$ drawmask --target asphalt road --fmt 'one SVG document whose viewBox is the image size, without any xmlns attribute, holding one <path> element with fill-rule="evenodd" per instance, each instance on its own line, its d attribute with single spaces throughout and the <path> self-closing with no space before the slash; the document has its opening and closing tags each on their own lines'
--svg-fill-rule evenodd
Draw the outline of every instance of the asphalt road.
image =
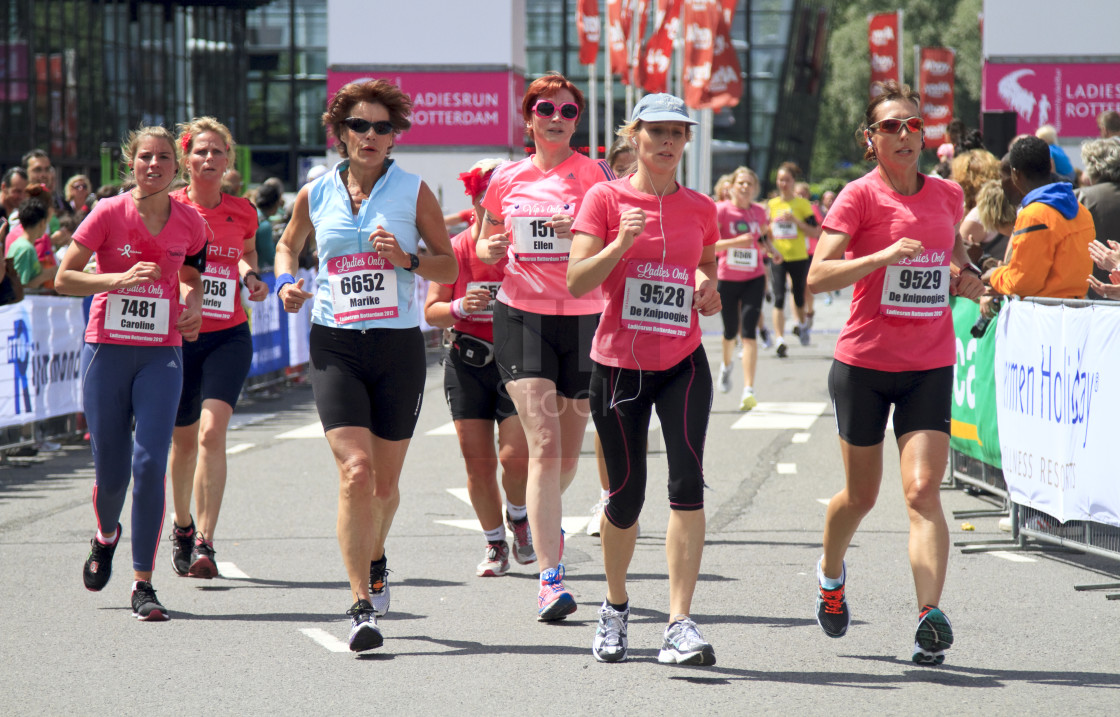
<svg viewBox="0 0 1120 717">
<path fill-rule="evenodd" d="M 307 386 L 294 386 L 277 399 L 243 403 L 229 437 L 230 478 L 215 543 L 222 578 L 205 582 L 174 576 L 165 539 L 153 583 L 174 618 L 168 623 L 140 623 L 129 616 L 129 518 L 113 578 L 103 593 L 86 592 L 78 575 L 93 531 L 92 465 L 85 445 L 0 467 L 0 713 L 14 715 L 75 714 L 480 714 L 555 712 L 563 714 L 1019 714 L 1058 710 L 1071 714 L 1114 714 L 1120 704 L 1120 653 L 1117 649 L 1117 603 L 1074 585 L 1117 581 L 1120 562 L 1044 551 L 964 554 L 954 547 L 942 607 L 952 619 L 958 639 L 942 668 L 921 668 L 909 662 L 917 611 L 906 553 L 908 523 L 898 480 L 897 451 L 889 438 L 881 499 L 856 536 L 848 557 L 848 592 L 854 623 L 845 639 L 828 639 L 814 622 L 815 572 L 826 500 L 841 486 L 842 470 L 825 381 L 837 330 L 847 314 L 847 303 L 817 304 L 817 330 L 808 348 L 795 344 L 784 361 L 766 351 L 760 360 L 756 392 L 762 405 L 745 417 L 737 411 L 739 387 L 715 398 L 706 452 L 708 534 L 693 616 L 717 652 L 716 666 L 684 668 L 655 662 L 669 606 L 663 542 L 667 517 L 665 460 L 656 428 L 651 433 L 650 486 L 631 574 L 630 660 L 619 665 L 598 664 L 589 652 L 604 588 L 599 542 L 581 532 L 598 489 L 589 433 L 577 479 L 565 496 L 567 584 L 579 602 L 578 612 L 558 625 L 535 622 L 536 575 L 531 566 L 517 566 L 504 578 L 479 579 L 473 573 L 485 545 L 465 496 L 465 478 L 435 364 L 430 366 L 425 402 L 401 480 L 402 502 L 387 548 L 393 599 L 382 649 L 358 656 L 346 651 L 348 590 L 335 536 L 337 477 Z M 1003 539 L 995 518 L 969 518 L 976 530 L 966 533 L 952 511 L 984 509 L 988 504 L 958 489 L 941 492 L 954 540 Z M 704 341 L 714 368 L 719 363 L 716 323 Z"/>
</svg>

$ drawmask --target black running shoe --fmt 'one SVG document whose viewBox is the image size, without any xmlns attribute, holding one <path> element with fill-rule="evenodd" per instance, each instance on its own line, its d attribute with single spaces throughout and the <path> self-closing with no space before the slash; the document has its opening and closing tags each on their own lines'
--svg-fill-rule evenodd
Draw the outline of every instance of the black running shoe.
<svg viewBox="0 0 1120 717">
<path fill-rule="evenodd" d="M 383 636 L 377 624 L 373 606 L 369 601 L 360 599 L 346 612 L 352 619 L 352 627 L 349 637 L 349 649 L 354 652 L 360 652 L 381 647 L 383 643 Z"/>
<path fill-rule="evenodd" d="M 833 590 L 826 590 L 820 583 L 822 575 L 819 563 L 817 568 L 818 580 L 818 593 L 816 601 L 816 611 L 818 624 L 829 637 L 838 638 L 844 636 L 850 624 L 850 612 L 847 605 L 845 596 L 846 566 L 842 567 L 841 585 Z"/>
<path fill-rule="evenodd" d="M 173 529 L 169 537 L 173 544 L 172 551 L 172 564 L 174 572 L 180 576 L 188 576 L 191 564 L 191 555 L 193 548 L 195 536 L 195 526 L 192 518 L 190 526 L 184 529 L 173 525 Z"/>
<path fill-rule="evenodd" d="M 919 614 L 919 621 L 915 637 L 915 643 L 912 655 L 912 661 L 920 665 L 939 665 L 943 663 L 946 650 L 954 643 L 954 638 L 951 624 L 947 616 L 938 607 L 926 605 L 921 610 Z"/>
<path fill-rule="evenodd" d="M 387 575 L 388 571 L 385 553 L 379 561 L 371 561 L 369 583 L 370 600 L 376 617 L 382 617 L 386 615 L 390 606 L 390 590 Z"/>
<path fill-rule="evenodd" d="M 100 591 L 106 586 L 111 577 L 113 557 L 121 536 L 121 527 L 118 523 L 116 534 L 116 538 L 111 545 L 105 545 L 99 542 L 95 536 L 91 541 L 91 549 L 83 568 L 83 579 L 86 589 L 92 591 Z"/>
<path fill-rule="evenodd" d="M 210 541 L 206 541 L 201 534 L 196 534 L 194 546 L 190 556 L 190 565 L 187 573 L 189 577 L 205 579 L 211 579 L 218 576 L 218 571 L 215 559 L 215 552 Z"/>
<path fill-rule="evenodd" d="M 133 616 L 142 621 L 165 621 L 170 619 L 170 614 L 163 605 L 159 602 L 152 584 L 146 581 L 137 581 L 132 593 L 131 600 Z"/>
<path fill-rule="evenodd" d="M 788 354 L 788 349 L 784 341 L 780 341 L 777 345 L 776 351 L 778 358 L 786 358 Z"/>
</svg>

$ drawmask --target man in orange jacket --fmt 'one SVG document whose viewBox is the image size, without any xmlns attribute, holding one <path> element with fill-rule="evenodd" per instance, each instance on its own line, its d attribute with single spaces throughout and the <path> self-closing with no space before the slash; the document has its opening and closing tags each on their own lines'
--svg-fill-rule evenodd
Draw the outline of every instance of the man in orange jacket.
<svg viewBox="0 0 1120 717">
<path fill-rule="evenodd" d="M 990 270 L 982 277 L 995 293 L 1025 297 L 1084 298 L 1087 291 L 1086 277 L 1092 270 L 1093 262 L 1089 253 L 1089 244 L 1095 240 L 1095 228 L 1090 212 L 1078 202 L 1069 183 L 1051 181 L 1050 153 L 1046 143 L 1035 137 L 1026 137 L 1015 143 L 1010 152 L 1012 180 L 1024 196 L 1011 239 L 1011 254 L 1007 264 Z"/>
</svg>

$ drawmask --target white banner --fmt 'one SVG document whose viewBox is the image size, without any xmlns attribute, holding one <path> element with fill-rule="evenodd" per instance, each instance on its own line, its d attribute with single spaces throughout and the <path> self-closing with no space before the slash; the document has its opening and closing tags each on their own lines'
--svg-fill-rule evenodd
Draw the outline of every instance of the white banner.
<svg viewBox="0 0 1120 717">
<path fill-rule="evenodd" d="M 311 323 L 311 311 L 314 304 L 314 298 L 305 302 L 298 313 L 292 314 L 286 314 L 288 318 L 289 366 L 296 366 L 309 362 L 309 335 Z M 304 290 L 315 294 L 315 287 L 316 271 L 309 269 L 299 269 L 295 275 L 296 279 L 304 279 Z"/>
<path fill-rule="evenodd" d="M 6 359 L 0 382 L 0 427 L 14 426 L 81 411 L 80 357 L 85 326 L 81 299 L 65 297 L 27 296 L 22 302 L 0 307 L 0 329 L 6 348 Z"/>
<path fill-rule="evenodd" d="M 995 351 L 995 373 L 998 421 L 1004 477 L 1013 501 L 1045 512 L 1061 521 L 1088 520 L 1120 527 L 1120 484 L 1116 479 L 1115 453 L 1116 425 L 1112 409 L 1120 404 L 1120 306 L 1065 307 L 1040 305 L 1025 300 L 1006 303 L 998 324 Z"/>
</svg>

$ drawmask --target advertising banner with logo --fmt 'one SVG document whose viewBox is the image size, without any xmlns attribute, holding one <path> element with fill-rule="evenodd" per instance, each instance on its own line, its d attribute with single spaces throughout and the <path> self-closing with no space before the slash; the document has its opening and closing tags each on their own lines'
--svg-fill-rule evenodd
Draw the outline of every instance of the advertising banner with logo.
<svg viewBox="0 0 1120 717">
<path fill-rule="evenodd" d="M 1041 305 L 1028 301 L 1015 301 L 1004 305 L 996 332 L 994 372 L 1003 474 L 1013 501 L 1042 511 L 1062 521 L 1088 520 L 1120 527 L 1120 492 L 1117 488 L 1115 458 L 1116 423 L 1111 409 L 1120 404 L 1120 381 L 1115 367 L 1120 361 L 1120 307 L 1098 306 L 1079 308 Z"/>
<path fill-rule="evenodd" d="M 741 68 L 737 53 L 731 41 L 730 30 L 738 0 L 722 0 L 716 32 L 712 61 L 711 78 L 708 89 L 708 97 L 703 107 L 718 111 L 724 107 L 735 106 L 739 103 L 742 93 Z"/>
<path fill-rule="evenodd" d="M 922 116 L 925 123 L 925 136 L 927 148 L 934 149 L 947 140 L 947 128 L 953 118 L 955 61 L 955 51 L 949 48 L 935 47 L 923 47 L 920 51 L 919 72 L 919 84 L 922 101 Z"/>
<path fill-rule="evenodd" d="M 996 394 L 994 376 L 995 339 L 999 316 L 993 318 L 982 338 L 978 339 L 970 334 L 980 315 L 978 303 L 970 300 L 954 297 L 950 300 L 956 341 L 956 362 L 954 368 L 954 383 L 950 447 L 995 468 L 1002 467 L 996 406 Z"/>
<path fill-rule="evenodd" d="M 657 13 L 654 31 L 651 36 L 645 52 L 638 66 L 638 83 L 647 93 L 667 93 L 669 67 L 673 43 L 679 32 L 681 0 L 658 0 Z"/>
<path fill-rule="evenodd" d="M 288 322 L 280 300 L 275 291 L 275 276 L 273 272 L 266 272 L 259 278 L 269 286 L 269 294 L 262 302 L 247 302 L 247 310 L 249 314 L 253 349 L 252 360 L 249 376 L 256 376 L 284 369 L 289 365 L 288 354 Z M 306 290 L 311 285 L 305 278 L 304 286 Z M 305 302 L 305 306 L 314 302 Z"/>
<path fill-rule="evenodd" d="M 598 0 L 580 0 L 577 9 L 577 26 L 580 40 L 579 57 L 580 64 L 588 65 L 596 63 L 601 36 Z"/>
<path fill-rule="evenodd" d="M 370 79 L 384 79 L 397 85 L 412 99 L 411 128 L 396 140 L 403 146 L 478 146 L 511 147 L 521 142 L 523 129 L 519 110 L 514 106 L 522 94 L 523 77 L 510 71 L 488 72 L 403 72 L 370 70 L 366 71 L 338 71 L 328 68 L 327 79 L 328 98 L 349 82 Z"/>
<path fill-rule="evenodd" d="M 1017 133 L 1033 133 L 1042 125 L 1051 124 L 1062 137 L 1099 137 L 1096 119 L 1101 112 L 1109 110 L 1120 111 L 1120 63 L 985 63 L 982 72 L 983 78 L 982 111 L 1014 111 L 1018 114 Z"/>
<path fill-rule="evenodd" d="M 682 21 L 684 36 L 683 65 L 683 76 L 684 100 L 690 108 L 702 108 L 708 100 L 715 46 L 715 36 L 718 28 L 722 6 L 719 0 L 683 0 Z"/>
<path fill-rule="evenodd" d="M 902 26 L 901 11 L 882 13 L 869 16 L 868 35 L 872 85 L 876 82 L 884 82 L 890 80 L 901 81 L 901 34 Z"/>
<path fill-rule="evenodd" d="M 81 300 L 67 297 L 28 296 L 21 302 L 0 307 L 0 330 L 7 349 L 7 359 L 0 382 L 0 427 L 20 425 L 81 411 L 80 355 L 85 325 Z"/>
</svg>

